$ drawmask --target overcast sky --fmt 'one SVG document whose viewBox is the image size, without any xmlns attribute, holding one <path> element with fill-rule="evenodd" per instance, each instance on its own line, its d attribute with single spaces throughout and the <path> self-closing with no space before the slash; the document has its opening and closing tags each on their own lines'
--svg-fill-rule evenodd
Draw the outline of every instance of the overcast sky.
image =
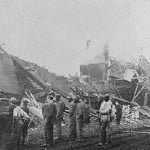
<svg viewBox="0 0 150 150">
<path fill-rule="evenodd" d="M 50 72 L 54 72 L 58 74 L 67 75 L 68 73 L 72 73 L 78 72 L 80 64 L 85 62 L 89 59 L 102 52 L 103 46 L 108 43 L 111 55 L 122 59 L 136 56 L 142 53 L 149 59 L 150 57 L 150 0 L 0 0 L 0 42 L 6 44 L 2 47 L 9 53 L 29 61 L 36 63 L 49 69 Z M 86 44 L 90 39 L 88 51 L 86 49 Z"/>
</svg>

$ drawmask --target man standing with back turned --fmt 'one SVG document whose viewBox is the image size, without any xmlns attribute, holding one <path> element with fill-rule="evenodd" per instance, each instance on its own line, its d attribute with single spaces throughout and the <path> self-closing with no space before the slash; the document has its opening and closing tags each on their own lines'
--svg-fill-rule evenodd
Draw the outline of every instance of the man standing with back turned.
<svg viewBox="0 0 150 150">
<path fill-rule="evenodd" d="M 63 119 L 64 112 L 66 107 L 65 108 L 65 104 L 62 100 L 60 95 L 58 93 L 56 96 L 56 104 L 57 102 L 56 107 L 57 111 L 56 118 L 56 126 L 57 140 L 61 140 L 62 136 L 62 126 L 61 126 Z"/>
<path fill-rule="evenodd" d="M 76 115 L 77 105 L 79 101 L 79 97 L 77 95 L 73 101 L 70 101 L 69 114 L 69 135 L 70 141 L 74 141 L 77 137 L 76 124 Z"/>
<path fill-rule="evenodd" d="M 45 122 L 45 142 L 47 142 L 43 145 L 40 145 L 43 147 L 48 146 L 52 146 L 53 144 L 53 129 L 56 118 L 56 112 L 57 114 L 56 110 L 56 106 L 54 102 L 53 101 L 54 97 L 53 97 L 49 95 L 47 96 L 47 100 L 46 104 L 42 107 L 42 112 Z"/>
</svg>

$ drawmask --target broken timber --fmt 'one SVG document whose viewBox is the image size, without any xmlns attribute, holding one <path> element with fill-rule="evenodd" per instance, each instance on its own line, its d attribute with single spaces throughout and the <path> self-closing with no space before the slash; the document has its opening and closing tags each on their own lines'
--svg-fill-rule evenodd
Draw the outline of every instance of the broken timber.
<svg viewBox="0 0 150 150">
<path fill-rule="evenodd" d="M 145 85 L 143 85 L 143 86 L 139 91 L 135 97 L 134 95 L 134 98 L 132 100 L 133 103 L 135 100 L 139 95 L 145 87 Z"/>
<path fill-rule="evenodd" d="M 123 103 L 124 103 L 128 104 L 132 106 L 136 106 L 138 105 L 133 102 L 131 102 L 122 98 L 116 97 L 114 95 L 113 99 L 114 99 Z"/>
<path fill-rule="evenodd" d="M 19 67 L 25 75 L 26 75 L 35 82 L 41 87 L 44 89 L 46 89 L 46 85 L 41 81 L 38 79 L 33 75 L 25 69 L 24 68 L 19 62 L 18 64 L 18 61 L 14 58 L 12 58 L 14 62 L 14 64 L 18 65 Z"/>
</svg>

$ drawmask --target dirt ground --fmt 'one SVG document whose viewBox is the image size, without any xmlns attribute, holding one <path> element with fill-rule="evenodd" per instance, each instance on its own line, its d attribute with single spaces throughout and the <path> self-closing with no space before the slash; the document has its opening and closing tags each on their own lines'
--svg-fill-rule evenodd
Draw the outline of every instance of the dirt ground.
<svg viewBox="0 0 150 150">
<path fill-rule="evenodd" d="M 149 134 L 145 134 L 139 133 L 141 134 L 135 133 L 124 133 L 120 132 L 113 135 L 111 135 L 111 143 L 107 145 L 103 146 L 99 146 L 98 144 L 99 140 L 99 137 L 95 137 L 85 138 L 83 141 L 79 142 L 73 142 L 71 143 L 67 141 L 62 143 L 56 143 L 56 145 L 55 146 L 48 149 L 46 150 L 149 150 L 150 148 L 150 136 Z M 26 150 L 42 150 L 42 148 L 40 148 L 40 145 L 28 145 L 28 146 L 23 149 Z"/>
<path fill-rule="evenodd" d="M 110 141 L 112 142 L 104 146 L 99 146 L 98 144 L 100 140 L 99 135 L 99 124 L 96 120 L 92 120 L 90 124 L 85 126 L 83 131 L 84 135 L 84 139 L 80 142 L 77 141 L 73 142 L 69 142 L 69 139 L 67 138 L 68 134 L 68 124 L 66 121 L 66 126 L 63 127 L 63 139 L 61 142 L 57 141 L 55 141 L 55 145 L 47 150 L 98 150 L 150 150 L 150 127 L 144 127 L 144 124 L 148 125 L 150 124 L 150 120 L 143 121 L 138 123 L 139 124 L 130 124 L 127 122 L 123 121 L 120 127 L 119 131 L 117 127 L 116 129 L 115 123 L 112 123 L 111 130 L 109 128 L 108 133 L 108 140 L 112 140 Z M 29 129 L 29 134 L 26 142 L 26 146 L 21 148 L 21 150 L 41 150 L 43 149 L 39 146 L 44 143 L 44 137 L 43 126 L 40 127 L 35 129 Z M 4 133 L 6 134 L 1 134 L 0 145 L 0 150 L 6 150 L 5 147 L 7 141 L 9 137 L 8 134 Z M 54 133 L 54 137 L 56 136 Z M 55 134 L 55 129 L 54 132 Z"/>
</svg>

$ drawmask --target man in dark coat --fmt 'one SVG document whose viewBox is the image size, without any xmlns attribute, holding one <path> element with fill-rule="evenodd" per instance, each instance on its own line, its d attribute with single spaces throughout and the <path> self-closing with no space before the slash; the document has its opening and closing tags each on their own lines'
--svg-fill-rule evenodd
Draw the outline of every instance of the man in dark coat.
<svg viewBox="0 0 150 150">
<path fill-rule="evenodd" d="M 56 118 L 56 126 L 57 140 L 60 140 L 62 136 L 62 126 L 61 126 L 63 119 L 65 108 L 66 108 L 65 105 L 64 101 L 62 100 L 60 95 L 57 94 L 56 97 L 56 107 L 57 111 Z"/>
<path fill-rule="evenodd" d="M 53 103 L 54 97 L 48 95 L 47 99 L 47 103 L 43 105 L 42 109 L 42 113 L 45 121 L 45 129 L 44 127 L 45 131 L 45 142 L 47 142 L 43 145 L 41 146 L 49 145 L 49 146 L 53 145 L 53 130 L 54 124 L 56 120 L 56 112 L 57 114 L 56 105 L 54 102 Z"/>
<path fill-rule="evenodd" d="M 82 131 L 84 123 L 85 108 L 85 106 L 84 99 L 80 99 L 80 101 L 77 106 L 76 118 L 77 122 L 77 132 L 78 140 L 81 140 L 82 136 Z"/>
<path fill-rule="evenodd" d="M 122 115 L 122 108 L 120 104 L 118 104 L 120 103 L 116 101 L 115 103 L 116 109 L 116 125 L 120 125 L 120 123 Z"/>
<path fill-rule="evenodd" d="M 79 98 L 77 97 L 72 101 L 70 101 L 69 114 L 69 137 L 71 141 L 76 139 L 77 138 L 76 123 L 76 115 L 77 103 L 79 102 Z"/>
</svg>

